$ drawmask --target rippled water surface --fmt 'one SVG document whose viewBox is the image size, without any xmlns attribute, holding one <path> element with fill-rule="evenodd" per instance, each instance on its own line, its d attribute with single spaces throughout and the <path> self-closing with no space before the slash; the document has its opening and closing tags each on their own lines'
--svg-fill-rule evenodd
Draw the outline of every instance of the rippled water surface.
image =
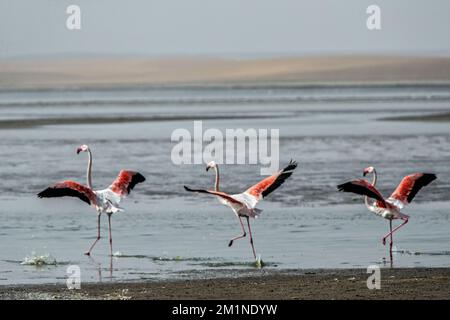
<svg viewBox="0 0 450 320">
<path fill-rule="evenodd" d="M 450 122 L 409 122 L 379 120 L 392 116 L 450 112 L 450 89 L 446 87 L 397 88 L 253 89 L 182 89 L 50 92 L 1 92 L 0 100 L 0 284 L 65 282 L 67 266 L 80 265 L 83 281 L 95 281 L 205 277 L 230 274 L 235 270 L 255 271 L 248 239 L 237 240 L 231 249 L 227 246 L 229 239 L 240 233 L 239 224 L 229 209 L 220 205 L 215 198 L 185 192 L 182 186 L 211 187 L 214 178 L 211 172 L 205 172 L 204 165 L 173 165 L 170 156 L 175 143 L 169 140 L 174 129 L 183 128 L 193 131 L 193 120 L 203 120 L 203 128 L 271 128 L 280 129 L 280 164 L 284 165 L 292 158 L 300 163 L 293 177 L 258 206 L 264 213 L 251 224 L 256 248 L 268 269 L 366 267 L 370 264 L 390 265 L 387 249 L 381 243 L 381 237 L 388 229 L 388 222 L 367 212 L 360 197 L 336 192 L 336 184 L 360 176 L 364 167 L 373 164 L 379 171 L 379 190 L 387 196 L 405 174 L 417 171 L 436 172 L 438 180 L 420 192 L 414 201 L 404 212 L 411 216 L 410 223 L 395 234 L 396 248 L 393 267 L 448 266 L 450 262 Z M 108 258 L 108 241 L 104 237 L 94 250 L 92 259 L 82 255 L 96 236 L 96 216 L 93 210 L 77 199 L 37 199 L 35 194 L 57 180 L 70 179 L 85 182 L 86 154 L 76 155 L 75 150 L 79 144 L 89 144 L 94 155 L 93 186 L 100 189 L 108 186 L 122 168 L 139 170 L 148 180 L 137 186 L 131 196 L 122 203 L 127 211 L 112 217 L 115 257 Z M 258 165 L 221 165 L 222 190 L 232 193 L 240 192 L 261 179 Z M 107 237 L 107 224 L 104 216 L 101 232 Z"/>
</svg>

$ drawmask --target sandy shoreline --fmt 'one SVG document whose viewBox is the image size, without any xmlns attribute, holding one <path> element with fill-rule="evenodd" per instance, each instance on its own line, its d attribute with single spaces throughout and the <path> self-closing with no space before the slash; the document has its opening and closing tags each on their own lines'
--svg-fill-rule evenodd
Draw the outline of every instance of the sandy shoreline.
<svg viewBox="0 0 450 320">
<path fill-rule="evenodd" d="M 315 57 L 255 59 L 187 58 L 152 58 L 118 58 L 104 57 L 100 58 L 13 60 L 0 61 L 0 89 L 4 90 L 88 88 L 108 88 L 146 86 L 180 86 L 184 85 L 203 86 L 231 85 L 238 86 L 297 85 L 338 84 L 409 84 L 450 83 L 450 58 L 428 57 L 347 56 L 325 57 Z"/>
<path fill-rule="evenodd" d="M 436 113 L 428 115 L 410 116 L 406 116 L 390 117 L 381 119 L 379 120 L 388 121 L 409 121 L 430 122 L 450 122 L 450 113 L 441 113 L 435 114 Z"/>
<path fill-rule="evenodd" d="M 250 299 L 254 300 L 265 299 L 287 300 L 300 299 L 442 299 L 450 299 L 450 268 L 412 268 L 408 269 L 381 269 L 381 290 L 368 290 L 366 283 L 368 276 L 365 269 L 296 270 L 289 272 L 269 272 L 256 275 L 233 278 L 182 280 L 144 282 L 98 283 L 82 284 L 81 290 L 69 290 L 63 285 L 36 285 L 8 286 L 0 287 L 0 299 L 160 299 Z"/>
</svg>

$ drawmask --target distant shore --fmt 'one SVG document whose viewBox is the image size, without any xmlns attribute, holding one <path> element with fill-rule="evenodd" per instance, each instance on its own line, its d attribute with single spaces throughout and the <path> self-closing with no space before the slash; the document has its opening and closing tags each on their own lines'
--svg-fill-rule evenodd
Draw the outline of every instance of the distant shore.
<svg viewBox="0 0 450 320">
<path fill-rule="evenodd" d="M 117 88 L 169 86 L 252 86 L 261 87 L 277 85 L 286 86 L 304 86 L 345 84 L 349 85 L 416 84 L 450 84 L 450 58 L 428 57 L 344 56 L 326 57 L 317 57 L 256 59 L 186 58 L 114 58 L 108 57 L 98 58 L 70 58 L 4 60 L 0 63 L 0 90 L 32 90 L 47 89 L 58 90 L 84 88 Z"/>
<path fill-rule="evenodd" d="M 200 115 L 184 115 L 162 116 L 154 115 L 156 116 L 102 116 L 80 117 L 61 117 L 49 118 L 0 120 L 0 130 L 5 129 L 30 128 L 42 126 L 58 125 L 97 124 L 131 123 L 146 122 L 169 121 L 191 120 L 193 121 L 199 119 Z M 202 115 L 201 118 L 204 120 L 215 120 L 224 119 L 228 120 L 239 119 L 274 118 L 273 116 L 255 115 L 257 116 L 249 115 L 241 115 L 237 116 L 231 115 Z"/>
<path fill-rule="evenodd" d="M 410 121 L 431 122 L 450 122 L 450 112 L 448 113 L 438 113 L 426 115 L 402 116 L 394 117 L 390 117 L 381 119 L 379 120 L 390 121 Z"/>
<path fill-rule="evenodd" d="M 279 299 L 283 300 L 304 299 L 386 299 L 390 300 L 413 299 L 450 299 L 450 268 L 423 268 L 389 269 L 382 268 L 381 273 L 381 289 L 367 289 L 367 281 L 368 275 L 365 269 L 295 270 L 288 272 L 266 272 L 262 269 L 259 275 L 229 278 L 163 281 L 95 283 L 83 284 L 81 290 L 68 290 L 64 284 L 58 285 L 38 285 L 6 286 L 0 287 L 0 299 L 154 299 L 250 299 L 254 300 L 263 299 Z"/>
</svg>

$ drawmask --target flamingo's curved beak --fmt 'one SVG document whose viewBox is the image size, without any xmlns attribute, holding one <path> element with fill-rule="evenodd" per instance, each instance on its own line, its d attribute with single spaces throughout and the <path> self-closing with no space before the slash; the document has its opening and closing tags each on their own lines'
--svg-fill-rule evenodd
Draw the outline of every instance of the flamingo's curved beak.
<svg viewBox="0 0 450 320">
<path fill-rule="evenodd" d="M 81 146 L 80 148 L 79 146 L 76 150 L 76 153 L 79 154 L 82 150 Z"/>
<path fill-rule="evenodd" d="M 208 172 L 211 167 L 208 165 L 206 168 L 206 172 Z"/>
</svg>

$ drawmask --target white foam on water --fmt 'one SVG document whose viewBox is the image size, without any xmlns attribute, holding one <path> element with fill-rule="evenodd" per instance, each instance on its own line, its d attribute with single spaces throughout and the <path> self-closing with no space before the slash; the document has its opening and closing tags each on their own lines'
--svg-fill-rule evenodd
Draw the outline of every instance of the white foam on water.
<svg viewBox="0 0 450 320">
<path fill-rule="evenodd" d="M 255 264 L 256 268 L 260 269 L 261 268 L 263 267 L 263 263 L 261 259 L 261 255 L 259 254 L 255 261 Z"/>
<path fill-rule="evenodd" d="M 26 256 L 22 262 L 21 261 L 21 265 L 46 266 L 44 265 L 56 265 L 57 263 L 56 259 L 49 254 L 45 254 L 41 255 L 37 254 L 33 251 L 30 256 Z"/>
<path fill-rule="evenodd" d="M 124 255 L 119 251 L 117 251 L 113 253 L 113 257 L 120 257 Z"/>
</svg>

